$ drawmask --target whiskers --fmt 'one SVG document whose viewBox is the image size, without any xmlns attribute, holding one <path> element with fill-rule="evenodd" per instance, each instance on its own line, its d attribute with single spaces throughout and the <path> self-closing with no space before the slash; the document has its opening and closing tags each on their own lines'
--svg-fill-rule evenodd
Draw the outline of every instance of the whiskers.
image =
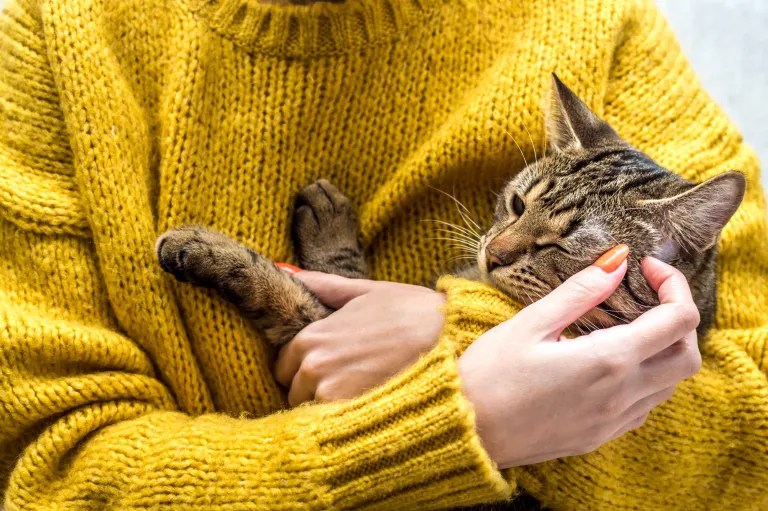
<svg viewBox="0 0 768 511">
<path fill-rule="evenodd" d="M 477 237 L 478 241 L 480 237 L 482 229 L 472 216 L 468 208 L 454 195 L 435 187 L 430 186 L 430 188 L 444 195 L 453 201 L 460 216 L 465 225 L 465 227 L 456 226 L 455 224 L 449 224 L 446 222 L 442 223 L 467 231 Z"/>
<path fill-rule="evenodd" d="M 475 238 L 470 238 L 460 232 L 449 229 L 436 229 L 435 232 L 444 235 L 431 237 L 430 240 L 447 242 L 449 247 L 453 250 L 454 254 L 446 260 L 449 263 L 455 263 L 467 261 L 476 261 L 479 248 L 479 239 Z M 451 225 L 455 228 L 461 226 Z"/>
<path fill-rule="evenodd" d="M 455 196 L 437 188 L 430 187 L 436 191 L 450 198 L 454 202 L 457 212 L 465 225 L 460 225 L 442 220 L 432 219 L 422 220 L 435 224 L 434 232 L 439 235 L 428 239 L 439 241 L 447 241 L 456 253 L 446 261 L 450 263 L 455 263 L 471 261 L 476 261 L 480 243 L 482 229 L 478 223 L 473 217 L 468 208 Z"/>
<path fill-rule="evenodd" d="M 531 304 L 541 299 L 545 294 L 541 291 L 526 285 L 522 285 L 517 287 L 518 290 L 523 292 L 527 301 L 525 301 L 525 305 Z"/>
<path fill-rule="evenodd" d="M 626 312 L 624 311 L 613 310 L 601 305 L 597 305 L 599 310 L 615 320 L 619 323 L 626 323 L 630 320 L 625 316 Z"/>
<path fill-rule="evenodd" d="M 575 329 L 582 335 L 586 335 L 594 331 L 599 330 L 603 327 L 596 324 L 592 321 L 588 320 L 586 316 L 583 316 L 576 321 L 569 327 L 569 331 Z"/>
<path fill-rule="evenodd" d="M 524 163 L 527 168 L 529 165 L 527 158 L 521 146 L 510 132 L 510 131 L 502 126 L 501 129 L 506 136 L 513 142 L 518 149 L 520 153 Z M 538 165 L 538 153 L 536 149 L 536 145 L 534 141 L 530 131 L 522 120 L 521 118 L 520 123 L 528 136 L 534 155 L 534 163 Z M 546 140 L 544 143 L 544 149 L 542 154 L 544 154 L 546 147 Z"/>
</svg>

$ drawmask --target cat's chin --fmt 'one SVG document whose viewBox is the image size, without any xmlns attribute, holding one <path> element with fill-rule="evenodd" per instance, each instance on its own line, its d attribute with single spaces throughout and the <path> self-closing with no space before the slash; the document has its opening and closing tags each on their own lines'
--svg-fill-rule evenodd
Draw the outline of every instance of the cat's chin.
<svg viewBox="0 0 768 511">
<path fill-rule="evenodd" d="M 592 331 L 616 326 L 626 322 L 620 320 L 599 308 L 593 308 L 572 325 L 568 328 L 575 333 L 586 334 Z M 533 294 L 515 285 L 504 280 L 502 275 L 496 275 L 497 272 L 481 272 L 482 280 L 503 292 L 503 293 L 524 306 L 527 306 L 537 301 L 532 298 Z"/>
<path fill-rule="evenodd" d="M 519 285 L 505 278 L 504 269 L 497 269 L 491 272 L 485 271 L 481 266 L 480 271 L 480 275 L 483 281 L 491 285 L 522 305 L 527 306 L 535 302 L 534 296 L 541 296 L 550 292 L 539 290 L 535 291 L 525 289 Z M 613 327 L 625 323 L 633 318 L 626 320 L 621 319 L 615 315 L 596 307 L 589 311 L 572 325 L 567 329 L 575 333 L 586 334 L 595 330 Z"/>
</svg>

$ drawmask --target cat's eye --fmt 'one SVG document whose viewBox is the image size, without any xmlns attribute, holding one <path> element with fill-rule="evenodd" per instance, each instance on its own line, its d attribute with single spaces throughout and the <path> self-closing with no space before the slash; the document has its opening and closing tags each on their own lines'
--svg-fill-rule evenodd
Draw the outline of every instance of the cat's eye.
<svg viewBox="0 0 768 511">
<path fill-rule="evenodd" d="M 524 213 L 525 209 L 525 205 L 521 197 L 517 194 L 515 194 L 512 201 L 512 208 L 514 213 L 519 217 Z"/>
<path fill-rule="evenodd" d="M 540 243 L 536 242 L 535 247 L 538 251 L 542 251 L 548 249 L 555 249 L 560 251 L 571 256 L 571 252 L 561 245 L 557 243 Z"/>
</svg>

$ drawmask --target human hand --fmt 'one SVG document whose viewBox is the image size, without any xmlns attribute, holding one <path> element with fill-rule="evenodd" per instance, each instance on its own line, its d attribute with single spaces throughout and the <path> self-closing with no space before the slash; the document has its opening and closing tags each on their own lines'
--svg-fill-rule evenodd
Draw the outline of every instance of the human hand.
<svg viewBox="0 0 768 511">
<path fill-rule="evenodd" d="M 685 277 L 676 269 L 656 259 L 646 258 L 641 262 L 644 275 L 659 297 L 660 305 L 648 311 L 631 323 L 601 330 L 564 342 L 557 342 L 563 330 L 610 295 L 620 283 L 626 271 L 626 262 L 608 272 L 594 265 L 573 276 L 551 293 L 477 339 L 458 360 L 464 393 L 475 407 L 477 432 L 490 456 L 502 468 L 530 464 L 557 458 L 583 454 L 594 450 L 604 443 L 642 425 L 651 409 L 670 398 L 677 382 L 699 372 L 701 361 L 695 329 L 700 320 Z"/>
<path fill-rule="evenodd" d="M 441 309 L 445 302 L 444 295 L 425 287 L 389 282 L 346 278 L 320 272 L 302 271 L 293 275 L 300 280 L 324 303 L 337 311 L 329 316 L 306 327 L 280 351 L 275 371 L 277 381 L 289 388 L 288 400 L 292 407 L 309 400 L 328 401 L 354 397 L 386 381 L 415 362 L 421 354 L 430 350 L 436 343 L 444 322 L 444 316 Z"/>
</svg>

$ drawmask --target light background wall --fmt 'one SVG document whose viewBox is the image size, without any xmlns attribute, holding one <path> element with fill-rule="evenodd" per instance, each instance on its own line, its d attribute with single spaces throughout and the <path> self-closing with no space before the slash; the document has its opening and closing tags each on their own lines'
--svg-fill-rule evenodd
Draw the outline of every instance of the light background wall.
<svg viewBox="0 0 768 511">
<path fill-rule="evenodd" d="M 731 116 L 742 131 L 747 141 L 756 149 L 762 160 L 764 170 L 768 159 L 768 56 L 768 0 L 656 0 L 677 32 L 682 46 L 707 89 Z M 763 181 L 768 189 L 768 172 L 763 172 Z M 0 7 L 4 6 L 8 0 L 0 0 Z"/>
</svg>

